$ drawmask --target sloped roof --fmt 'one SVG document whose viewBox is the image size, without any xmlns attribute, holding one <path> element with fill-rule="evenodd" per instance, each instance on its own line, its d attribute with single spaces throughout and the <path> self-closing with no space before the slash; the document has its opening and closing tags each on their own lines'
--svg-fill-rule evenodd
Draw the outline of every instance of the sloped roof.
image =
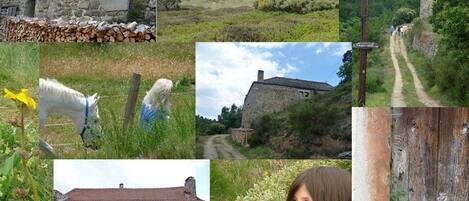
<svg viewBox="0 0 469 201">
<path fill-rule="evenodd" d="M 77 188 L 72 190 L 65 195 L 68 196 L 67 201 L 204 201 L 200 198 L 190 199 L 186 198 L 186 195 L 184 191 L 184 187 L 173 187 L 171 188 L 121 188 L 123 189 L 117 188 L 89 189 L 81 189 Z"/>
<path fill-rule="evenodd" d="M 275 77 L 267 79 L 260 81 L 256 82 L 258 83 L 269 84 L 297 88 L 304 89 L 317 90 L 321 90 L 326 91 L 331 90 L 335 87 L 333 87 L 327 83 L 323 82 L 310 81 L 304 80 L 295 79 L 279 77 Z"/>
</svg>

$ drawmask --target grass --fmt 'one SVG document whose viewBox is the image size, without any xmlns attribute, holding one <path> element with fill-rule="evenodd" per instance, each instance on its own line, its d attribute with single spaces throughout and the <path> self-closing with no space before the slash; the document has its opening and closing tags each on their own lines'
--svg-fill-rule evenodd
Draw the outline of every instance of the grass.
<svg viewBox="0 0 469 201">
<path fill-rule="evenodd" d="M 406 64 L 403 56 L 399 54 L 398 56 L 397 54 L 397 58 L 401 72 L 402 79 L 403 83 L 402 93 L 404 97 L 404 100 L 409 107 L 421 107 L 425 106 L 424 104 L 420 102 L 418 96 L 417 96 L 415 87 L 412 75 L 409 69 Z"/>
<path fill-rule="evenodd" d="M 204 157 L 204 145 L 205 145 L 207 141 L 210 136 L 196 136 L 196 148 L 195 152 L 197 160 L 198 159 L 203 159 Z"/>
<path fill-rule="evenodd" d="M 195 106 L 194 71 L 193 44 L 184 43 L 176 44 L 159 43 L 138 45 L 128 44 L 109 44 L 105 45 L 87 44 L 49 44 L 41 46 L 41 77 L 48 77 L 56 79 L 66 85 L 86 95 L 97 93 L 101 96 L 98 104 L 100 109 L 101 123 L 104 133 L 104 146 L 99 150 L 85 153 L 81 140 L 73 125 L 69 125 L 54 127 L 48 127 L 43 131 L 43 135 L 49 143 L 53 146 L 60 157 L 67 158 L 193 158 L 195 143 Z M 138 116 L 141 102 L 146 92 L 158 78 L 168 78 L 178 83 L 173 89 L 173 94 L 170 99 L 171 108 L 170 119 L 165 125 L 157 125 L 157 132 L 150 135 L 141 130 L 138 125 Z M 134 124 L 127 129 L 122 129 L 122 120 L 128 92 L 130 85 L 131 72 L 137 72 L 142 75 L 137 108 L 135 113 Z M 50 116 L 46 124 L 65 122 L 71 122 L 68 118 L 60 116 Z"/>
<path fill-rule="evenodd" d="M 211 177 L 211 200 L 217 201 L 226 200 L 265 200 L 280 201 L 286 199 L 286 192 L 291 183 L 298 174 L 306 169 L 317 166 L 330 166 L 339 167 L 351 171 L 351 160 L 342 160 L 212 160 L 210 173 Z"/>
<path fill-rule="evenodd" d="M 17 92 L 22 88 L 27 88 L 32 96 L 36 99 L 38 90 L 39 64 L 39 45 L 31 43 L 2 43 L 0 46 L 0 88 L 2 92 L 0 99 L 0 196 L 0 200 L 33 200 L 32 186 L 36 186 L 40 200 L 52 200 L 52 161 L 48 160 L 41 160 L 38 154 L 37 142 L 39 136 L 37 128 L 37 113 L 33 112 L 27 112 L 25 120 L 25 131 L 26 137 L 24 141 L 25 146 L 24 148 L 25 152 L 21 153 L 20 148 L 20 129 L 7 123 L 7 119 L 18 118 L 19 114 L 17 106 L 13 101 L 3 98 L 3 88 L 8 88 L 13 91 Z M 25 153 L 31 156 L 28 160 L 24 160 L 33 178 L 32 182 L 29 181 L 26 171 L 22 165 L 21 154 Z"/>
<path fill-rule="evenodd" d="M 289 160 L 212 160 L 211 163 L 210 173 L 211 189 L 211 200 L 216 201 L 235 200 L 237 196 L 242 195 L 255 185 L 257 183 L 261 181 L 267 176 L 275 173 L 293 162 Z"/>
<path fill-rule="evenodd" d="M 250 159 L 270 159 L 279 158 L 279 154 L 277 154 L 270 148 L 266 146 L 258 146 L 253 148 L 247 147 L 233 140 L 231 137 L 227 136 L 226 141 L 228 142 L 235 148 L 243 155 L 247 158 Z"/>
<path fill-rule="evenodd" d="M 222 5 L 217 4 L 209 5 L 202 1 L 194 1 L 192 2 L 197 2 L 176 11 L 160 11 L 158 14 L 158 41 L 186 42 L 223 41 L 242 41 L 246 42 L 259 41 L 276 41 L 280 42 L 299 41 L 339 41 L 339 22 L 338 18 L 339 10 L 335 9 L 320 11 L 304 14 L 281 12 L 265 12 L 234 2 L 231 5 L 226 3 Z M 205 5 L 209 8 L 200 7 Z M 183 5 L 190 4 L 183 2 Z"/>
<path fill-rule="evenodd" d="M 251 7 L 253 6 L 253 1 L 251 0 L 228 0 L 230 1 L 222 0 L 183 0 L 180 5 L 183 7 L 200 7 L 212 9 L 229 8 L 244 7 L 242 6 Z"/>
<path fill-rule="evenodd" d="M 456 106 L 460 105 L 449 97 L 444 93 L 435 85 L 430 85 L 430 80 L 428 80 L 428 74 L 426 66 L 432 65 L 431 63 L 431 59 L 427 58 L 424 54 L 413 48 L 411 44 L 411 38 L 407 37 L 405 39 L 405 45 L 407 46 L 408 54 L 409 61 L 415 66 L 415 69 L 423 86 L 425 91 L 432 99 L 437 100 L 443 105 L 448 106 Z"/>
<path fill-rule="evenodd" d="M 389 34 L 382 34 L 381 36 L 384 42 L 383 44 L 379 44 L 379 48 L 369 52 L 368 57 L 367 79 L 367 83 L 366 85 L 367 89 L 366 98 L 366 107 L 374 107 L 391 106 L 391 99 L 395 77 L 394 72 L 389 46 Z M 358 94 L 358 78 L 359 65 L 354 65 L 353 82 L 353 86 L 352 90 L 353 96 L 353 104 L 354 106 L 358 104 L 357 100 Z M 355 61 L 357 64 L 360 62 L 357 56 Z"/>
</svg>

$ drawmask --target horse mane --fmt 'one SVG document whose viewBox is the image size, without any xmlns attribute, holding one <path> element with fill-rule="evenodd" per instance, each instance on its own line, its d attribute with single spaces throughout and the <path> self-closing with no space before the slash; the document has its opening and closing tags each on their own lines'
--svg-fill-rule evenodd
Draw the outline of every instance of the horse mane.
<svg viewBox="0 0 469 201">
<path fill-rule="evenodd" d="M 40 78 L 40 93 L 45 93 L 50 96 L 57 97 L 62 100 L 67 101 L 75 101 L 81 103 L 79 98 L 85 98 L 85 96 L 81 93 L 64 85 L 56 80 L 47 78 L 45 79 Z"/>
<path fill-rule="evenodd" d="M 154 84 L 150 90 L 146 92 L 146 96 L 144 98 L 144 102 L 150 104 L 151 108 L 156 108 L 160 107 L 161 104 L 168 104 L 168 100 L 172 90 L 173 84 L 171 80 L 165 79 L 158 79 Z"/>
</svg>

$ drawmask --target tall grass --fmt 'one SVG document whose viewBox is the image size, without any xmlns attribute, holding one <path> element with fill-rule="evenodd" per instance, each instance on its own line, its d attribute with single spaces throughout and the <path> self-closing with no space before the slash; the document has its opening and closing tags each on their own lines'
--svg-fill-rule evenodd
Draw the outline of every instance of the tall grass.
<svg viewBox="0 0 469 201">
<path fill-rule="evenodd" d="M 339 32 L 338 9 L 334 9 L 303 14 L 283 12 L 279 11 L 271 12 L 262 11 L 247 7 L 213 9 L 197 8 L 190 7 L 177 11 L 163 11 L 158 13 L 158 21 L 159 25 L 158 34 L 158 41 L 183 42 L 206 41 L 246 41 L 244 42 L 258 41 L 262 42 L 279 41 L 285 42 L 292 41 L 339 41 Z"/>
</svg>

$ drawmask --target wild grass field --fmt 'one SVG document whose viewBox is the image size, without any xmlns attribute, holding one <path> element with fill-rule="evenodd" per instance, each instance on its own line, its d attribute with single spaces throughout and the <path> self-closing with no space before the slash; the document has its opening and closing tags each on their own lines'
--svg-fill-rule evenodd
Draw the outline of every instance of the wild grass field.
<svg viewBox="0 0 469 201">
<path fill-rule="evenodd" d="M 243 201 L 265 200 L 266 201 L 281 201 L 286 200 L 286 196 L 289 186 L 300 172 L 312 167 L 322 166 L 339 167 L 351 171 L 351 160 L 212 160 L 210 173 L 211 181 L 211 200 L 216 201 L 232 200 Z"/>
<path fill-rule="evenodd" d="M 1 43 L 0 46 L 0 87 L 1 91 L 0 102 L 0 200 L 31 200 L 35 198 L 42 200 L 52 200 L 52 161 L 48 160 L 41 160 L 38 154 L 37 142 L 39 137 L 37 127 L 38 120 L 36 111 L 29 111 L 25 113 L 25 118 L 24 122 L 25 134 L 23 139 L 20 128 L 10 123 L 11 119 L 17 119 L 20 123 L 20 117 L 19 108 L 15 102 L 4 97 L 3 92 L 5 87 L 17 94 L 23 88 L 28 89 L 31 96 L 37 101 L 39 70 L 39 45 L 30 43 L 20 44 Z"/>
<path fill-rule="evenodd" d="M 152 44 L 107 44 L 103 45 L 95 44 L 46 44 L 41 46 L 40 78 L 52 78 L 88 96 L 97 93 L 101 98 L 98 103 L 101 118 L 100 123 L 104 132 L 103 145 L 99 150 L 85 152 L 79 135 L 67 117 L 53 115 L 46 120 L 46 127 L 40 134 L 52 145 L 60 158 L 193 158 L 195 143 L 195 92 L 194 85 L 195 81 L 193 44 L 185 43 L 154 43 Z M 175 83 L 170 101 L 171 106 L 170 119 L 166 124 L 159 125 L 156 134 L 148 134 L 139 128 L 139 117 L 141 102 L 146 92 L 158 78 L 169 78 Z M 123 129 L 123 116 L 130 84 L 132 72 L 141 73 L 141 82 L 133 124 L 128 129 Z"/>
<path fill-rule="evenodd" d="M 290 41 L 339 41 L 339 10 L 335 8 L 326 10 L 304 13 L 298 13 L 279 11 L 264 11 L 253 8 L 254 0 L 182 0 L 181 5 L 181 9 L 170 11 L 158 11 L 158 41 L 166 41 L 191 42 L 198 41 L 202 42 L 207 41 L 242 41 L 246 42 L 265 41 L 289 42 Z"/>
</svg>

